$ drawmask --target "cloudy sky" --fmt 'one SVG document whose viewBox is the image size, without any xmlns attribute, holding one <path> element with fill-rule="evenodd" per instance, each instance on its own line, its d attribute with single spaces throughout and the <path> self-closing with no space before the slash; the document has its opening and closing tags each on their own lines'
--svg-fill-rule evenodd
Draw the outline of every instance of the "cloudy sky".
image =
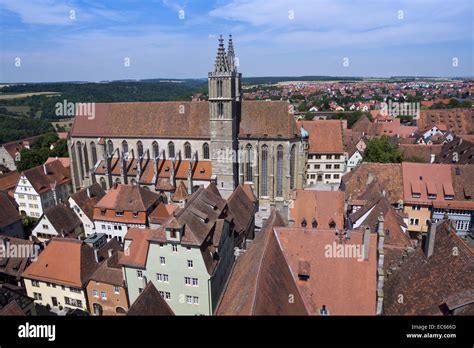
<svg viewBox="0 0 474 348">
<path fill-rule="evenodd" d="M 362 76 L 474 76 L 473 64 L 474 1 L 470 0 L 214 0 L 119 0 L 102 1 L 81 0 L 0 0 L 0 82 L 83 81 L 159 78 L 204 78 L 214 63 L 218 35 L 232 33 L 241 71 L 246 76 L 288 76 L 311 75 Z"/>
</svg>

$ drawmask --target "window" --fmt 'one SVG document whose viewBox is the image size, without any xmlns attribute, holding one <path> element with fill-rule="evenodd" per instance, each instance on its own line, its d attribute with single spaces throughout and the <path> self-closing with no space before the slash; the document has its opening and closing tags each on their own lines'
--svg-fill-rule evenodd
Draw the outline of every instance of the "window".
<svg viewBox="0 0 474 348">
<path fill-rule="evenodd" d="M 324 167 L 327 169 L 332 169 L 332 165 L 330 164 L 328 164 Z"/>
<path fill-rule="evenodd" d="M 193 260 L 187 260 L 187 264 L 188 268 L 193 268 Z"/>
<path fill-rule="evenodd" d="M 155 140 L 152 144 L 153 158 L 155 158 L 155 159 L 159 157 L 159 146 L 157 142 Z"/>
<path fill-rule="evenodd" d="M 335 159 L 338 160 L 340 159 L 340 155 L 335 155 Z"/>
<path fill-rule="evenodd" d="M 103 291 L 102 290 L 101 295 L 102 300 L 106 300 L 107 299 L 107 295 L 105 291 Z"/>
<path fill-rule="evenodd" d="M 223 95 L 223 81 L 221 80 L 217 80 L 217 95 L 218 97 L 222 97 Z"/>
<path fill-rule="evenodd" d="M 169 282 L 169 278 L 168 274 L 165 274 L 157 273 L 157 280 L 160 282 L 167 282 L 165 283 Z"/>
<path fill-rule="evenodd" d="M 188 142 L 187 141 L 184 145 L 184 154 L 186 159 L 191 159 L 192 152 L 190 143 Z"/>
<path fill-rule="evenodd" d="M 432 200 L 436 199 L 437 195 L 435 194 L 428 194 L 428 199 L 434 199 Z"/>
<path fill-rule="evenodd" d="M 120 288 L 117 286 L 115 286 L 113 287 L 114 291 L 115 294 L 119 294 L 120 292 Z"/>
<path fill-rule="evenodd" d="M 421 206 L 419 205 L 413 205 L 412 208 L 412 210 L 419 211 L 421 210 Z"/>
<path fill-rule="evenodd" d="M 193 296 L 193 304 L 198 305 L 199 303 L 199 297 L 195 296 Z"/>
<path fill-rule="evenodd" d="M 161 265 L 165 265 L 166 263 L 165 257 L 160 257 L 160 263 Z"/>
<path fill-rule="evenodd" d="M 316 165 L 314 165 L 314 169 L 320 169 L 320 165 L 318 164 Z"/>
<path fill-rule="evenodd" d="M 122 151 L 125 156 L 129 156 L 128 155 L 129 150 L 127 141 L 124 140 L 122 143 Z"/>
<path fill-rule="evenodd" d="M 193 297 L 188 295 L 187 294 L 186 299 L 187 304 L 193 304 Z"/>
<path fill-rule="evenodd" d="M 106 181 L 104 177 L 101 177 L 100 180 L 100 184 L 102 188 L 102 189 L 106 190 Z"/>
<path fill-rule="evenodd" d="M 332 160 L 332 155 L 326 155 L 326 159 L 330 160 L 331 158 Z"/>
<path fill-rule="evenodd" d="M 108 140 L 107 143 L 107 151 L 108 155 L 112 155 L 114 151 L 114 146 L 112 141 L 110 140 Z"/>
<path fill-rule="evenodd" d="M 81 293 L 82 291 L 82 289 L 78 288 L 70 287 L 70 291 L 74 293 Z M 53 286 L 54 287 L 55 287 L 54 283 Z"/>
<path fill-rule="evenodd" d="M 219 102 L 218 105 L 218 118 L 223 118 L 224 116 L 224 106 L 222 102 Z"/>
<path fill-rule="evenodd" d="M 31 282 L 33 287 L 39 287 L 40 285 L 39 286 L 39 281 L 33 280 Z"/>
<path fill-rule="evenodd" d="M 171 300 L 171 296 L 170 292 L 159 291 L 160 294 L 162 298 L 166 299 L 167 300 Z"/>
<path fill-rule="evenodd" d="M 262 149 L 262 164 L 261 173 L 262 173 L 261 194 L 263 196 L 268 196 L 268 146 L 263 144 Z"/>
<path fill-rule="evenodd" d="M 98 290 L 95 290 L 94 288 L 93 293 L 93 297 L 98 298 L 99 297 Z"/>
<path fill-rule="evenodd" d="M 340 169 L 340 165 L 339 164 L 335 164 L 334 167 L 334 169 Z"/>
<path fill-rule="evenodd" d="M 138 288 L 139 295 L 143 290 L 143 288 Z M 161 293 L 161 292 L 160 291 L 160 293 Z"/>
<path fill-rule="evenodd" d="M 97 163 L 97 153 L 96 146 L 94 142 L 91 142 L 90 145 L 92 157 L 93 166 L 94 165 Z"/>
<path fill-rule="evenodd" d="M 191 277 L 185 277 L 185 285 L 191 285 Z"/>
<path fill-rule="evenodd" d="M 33 292 L 34 298 L 36 300 L 40 300 L 41 302 L 42 298 L 42 295 L 39 293 Z"/>
<path fill-rule="evenodd" d="M 192 285 L 197 287 L 198 285 L 198 278 L 192 278 Z"/>
<path fill-rule="evenodd" d="M 290 183 L 290 189 L 294 189 L 295 185 L 296 178 L 295 175 L 295 163 L 296 151 L 296 147 L 294 144 L 291 148 L 290 153 L 290 179 L 289 177 Z"/>
<path fill-rule="evenodd" d="M 315 154 L 314 159 L 321 159 L 321 155 L 316 155 Z"/>
<path fill-rule="evenodd" d="M 210 156 L 209 147 L 208 143 L 204 143 L 203 146 L 203 158 L 206 159 L 210 159 Z"/>
<path fill-rule="evenodd" d="M 247 144 L 246 149 L 246 155 L 245 162 L 246 164 L 245 181 L 250 182 L 254 181 L 253 180 L 253 176 L 252 169 L 253 166 L 252 161 L 252 146 L 251 144 Z"/>
<path fill-rule="evenodd" d="M 335 179 L 339 179 L 340 175 L 338 174 L 334 174 L 333 178 Z"/>
<path fill-rule="evenodd" d="M 280 145 L 277 148 L 277 181 L 276 196 L 278 197 L 282 197 L 283 195 L 283 147 L 284 146 Z"/>
<path fill-rule="evenodd" d="M 419 223 L 419 219 L 417 218 L 411 218 L 410 221 L 410 225 L 418 225 Z"/>
<path fill-rule="evenodd" d="M 122 211 L 116 211 L 115 215 L 118 217 L 120 217 L 124 216 L 124 212 Z"/>
<path fill-rule="evenodd" d="M 143 279 L 143 274 L 141 270 L 137 270 L 137 278 L 141 279 L 142 277 Z"/>
<path fill-rule="evenodd" d="M 136 145 L 137 147 L 137 151 L 138 157 L 142 157 L 144 153 L 143 144 L 141 141 L 138 141 Z"/>
<path fill-rule="evenodd" d="M 331 177 L 331 175 L 329 174 L 325 174 L 325 179 L 330 179 Z"/>
<path fill-rule="evenodd" d="M 174 144 L 173 142 L 169 142 L 168 145 L 168 155 L 170 158 L 174 158 L 175 156 L 175 149 Z"/>
<path fill-rule="evenodd" d="M 173 252 L 177 252 L 178 250 L 178 246 L 174 244 L 172 246 L 172 250 Z"/>
</svg>

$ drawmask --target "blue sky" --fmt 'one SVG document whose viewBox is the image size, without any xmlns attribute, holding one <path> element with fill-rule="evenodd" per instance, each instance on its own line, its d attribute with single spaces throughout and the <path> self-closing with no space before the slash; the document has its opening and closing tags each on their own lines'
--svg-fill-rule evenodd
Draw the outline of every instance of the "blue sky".
<svg viewBox="0 0 474 348">
<path fill-rule="evenodd" d="M 92 81 L 123 79 L 168 78 L 204 78 L 214 63 L 218 35 L 232 33 L 241 72 L 246 76 L 294 76 L 301 75 L 380 76 L 408 75 L 417 76 L 474 76 L 473 65 L 474 2 L 470 0 L 252 0 L 125 0 L 96 1 L 87 0 L 0 0 L 0 82 L 69 81 L 73 80 Z M 180 18 L 180 10 L 184 10 L 184 18 Z M 123 64 L 128 57 L 130 65 Z M 20 67 L 16 65 L 20 57 Z"/>
</svg>

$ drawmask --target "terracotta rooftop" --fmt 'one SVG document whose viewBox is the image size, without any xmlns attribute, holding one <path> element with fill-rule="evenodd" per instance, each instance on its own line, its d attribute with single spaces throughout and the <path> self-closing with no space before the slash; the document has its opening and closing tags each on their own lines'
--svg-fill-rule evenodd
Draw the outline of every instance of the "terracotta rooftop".
<svg viewBox="0 0 474 348">
<path fill-rule="evenodd" d="M 2 146 L 5 148 L 12 158 L 15 158 L 16 153 L 21 152 L 21 150 L 34 144 L 42 135 L 38 135 L 38 136 L 31 137 L 19 140 L 6 143 L 0 146 Z"/>
<path fill-rule="evenodd" d="M 398 148 L 403 153 L 405 161 L 415 160 L 419 159 L 426 163 L 430 163 L 431 159 L 431 155 L 439 155 L 442 149 L 442 144 L 436 145 L 410 144 L 400 144 Z"/>
<path fill-rule="evenodd" d="M 473 134 L 474 130 L 474 111 L 471 109 L 462 109 L 439 109 L 421 110 L 419 119 L 417 122 L 418 128 L 421 130 L 432 126 L 436 124 L 444 125 L 458 135 L 463 134 Z"/>
<path fill-rule="evenodd" d="M 179 208 L 179 205 L 175 204 L 166 204 L 162 202 L 150 213 L 149 218 L 150 223 L 159 224 L 161 224 L 165 222 L 170 216 L 173 212 Z"/>
<path fill-rule="evenodd" d="M 308 313 L 303 300 L 299 292 L 273 230 L 276 226 L 284 226 L 284 222 L 277 210 L 273 210 L 270 216 L 245 253 L 237 259 L 225 289 L 215 312 L 216 315 L 307 315 Z M 289 295 L 293 295 L 294 303 L 288 301 Z"/>
<path fill-rule="evenodd" d="M 18 182 L 20 175 L 17 171 L 13 171 L 2 175 L 0 175 L 0 190 L 9 191 L 9 190 L 13 190 L 16 186 Z"/>
<path fill-rule="evenodd" d="M 45 164 L 51 163 L 52 162 L 58 159 L 65 168 L 69 168 L 70 166 L 70 158 L 68 157 L 50 157 L 46 160 Z"/>
<path fill-rule="evenodd" d="M 21 173 L 25 175 L 30 182 L 34 188 L 36 192 L 41 193 L 50 191 L 54 185 L 60 185 L 72 182 L 71 181 L 69 170 L 65 168 L 59 160 L 55 160 L 47 164 L 41 165 L 27 170 Z M 47 175 L 45 172 L 46 169 Z"/>
<path fill-rule="evenodd" d="M 53 238 L 49 243 L 45 249 L 39 256 L 36 262 L 31 263 L 29 267 L 23 273 L 21 277 L 81 288 L 85 286 L 93 272 L 97 269 L 98 265 L 95 260 L 94 251 L 90 246 L 76 239 L 58 238 Z"/>
<path fill-rule="evenodd" d="M 117 286 L 124 287 L 125 283 L 121 266 L 118 262 L 118 253 L 120 250 L 120 245 L 117 241 L 113 242 L 112 243 L 113 239 L 101 248 L 105 254 L 110 250 L 112 253 L 111 257 L 105 256 L 107 257 L 100 265 L 90 278 L 90 280 L 93 280 L 97 282 L 109 284 Z"/>
<path fill-rule="evenodd" d="M 474 141 L 468 141 L 461 137 L 457 137 L 452 141 L 443 145 L 441 152 L 437 154 L 435 161 L 437 163 L 444 163 L 449 164 L 453 163 L 458 164 L 474 164 Z"/>
<path fill-rule="evenodd" d="M 345 193 L 346 200 L 351 200 L 358 199 L 360 195 L 365 191 L 367 185 L 376 178 L 381 186 L 386 190 L 387 197 L 391 204 L 396 204 L 398 201 L 403 199 L 403 191 L 402 168 L 401 164 L 383 163 L 371 163 L 363 162 L 356 168 L 342 177 L 341 187 Z"/>
<path fill-rule="evenodd" d="M 195 101 L 191 102 L 182 101 L 178 102 L 149 102 L 127 103 L 96 103 L 95 120 L 90 120 L 85 117 L 76 117 L 71 132 L 71 137 L 121 137 L 185 138 L 210 139 L 209 112 L 209 103 L 205 101 Z M 270 102 L 260 101 L 243 101 L 242 105 L 239 137 L 246 138 L 260 137 L 285 138 L 294 138 L 297 134 L 296 126 L 293 116 L 289 111 L 290 105 L 286 102 L 274 101 Z"/>
<path fill-rule="evenodd" d="M 119 211 L 145 212 L 151 207 L 160 199 L 159 195 L 143 188 L 137 185 L 126 185 L 120 184 L 111 188 L 102 199 L 101 198 L 95 206 L 95 211 L 102 209 L 107 209 Z"/>
<path fill-rule="evenodd" d="M 250 225 L 254 219 L 255 213 L 257 210 L 257 203 L 251 199 L 245 189 L 240 185 L 232 192 L 232 193 L 228 199 L 227 204 L 229 208 L 229 212 L 230 216 L 233 220 L 237 233 L 243 233 L 248 230 Z"/>
<path fill-rule="evenodd" d="M 104 189 L 102 188 L 100 184 L 96 183 L 86 188 L 82 189 L 78 191 L 70 196 L 74 201 L 81 209 L 85 213 L 89 219 L 93 219 L 94 206 L 104 197 L 106 193 Z"/>
<path fill-rule="evenodd" d="M 317 315 L 324 304 L 331 315 L 375 315 L 376 311 L 377 289 L 377 237 L 376 233 L 370 233 L 368 260 L 361 260 L 361 256 L 355 255 L 351 257 L 336 257 L 327 254 L 328 247 L 340 245 L 338 237 L 330 230 L 277 227 L 275 231 L 278 243 L 291 270 L 291 274 L 306 304 L 309 314 Z M 350 239 L 344 242 L 343 246 L 352 245 L 359 247 L 362 253 L 363 235 L 363 230 L 352 230 L 350 234 Z M 308 264 L 301 269 L 301 261 Z M 310 270 L 310 274 L 300 273 L 305 270 Z"/>
<path fill-rule="evenodd" d="M 445 196 L 450 195 L 454 196 L 454 191 L 452 183 L 451 170 L 450 165 L 438 164 L 429 164 L 402 162 L 403 182 L 404 202 L 415 203 L 423 203 L 431 204 L 432 201 L 441 201 L 445 200 Z M 436 198 L 429 198 L 428 195 L 436 195 Z"/>
<path fill-rule="evenodd" d="M 293 208 L 290 208 L 290 220 L 294 221 L 294 227 L 302 227 L 303 220 L 306 224 L 307 228 L 312 228 L 314 222 L 318 229 L 330 229 L 330 223 L 335 223 L 334 228 L 340 229 L 344 229 L 344 217 L 345 213 L 344 208 L 344 192 L 340 191 L 324 191 L 302 190 L 295 190 L 292 192 Z"/>
<path fill-rule="evenodd" d="M 297 123 L 299 127 L 303 126 L 305 130 L 309 133 L 309 153 L 335 153 L 339 154 L 344 152 L 343 139 L 343 122 L 340 120 L 318 120 L 314 121 L 301 121 Z"/>
<path fill-rule="evenodd" d="M 133 228 L 129 228 L 124 238 L 126 245 L 128 240 L 132 243 L 119 255 L 119 263 L 123 265 L 141 268 L 145 268 L 149 247 L 149 241 L 153 234 L 154 230 L 150 229 Z"/>
<path fill-rule="evenodd" d="M 457 235 L 447 222 L 442 222 L 436 228 L 436 235 L 434 239 L 434 250 L 431 256 L 427 257 L 422 248 L 419 248 L 408 257 L 399 270 L 386 281 L 384 287 L 384 314 L 389 315 L 441 315 L 446 303 L 456 295 L 471 290 L 474 283 L 474 256 L 472 251 Z M 403 294 L 403 301 L 399 302 L 400 294 Z M 473 298 L 471 294 L 470 302 L 472 308 Z M 453 254 L 453 250 L 458 251 Z"/>
<path fill-rule="evenodd" d="M 474 201 L 474 165 L 451 165 L 451 174 L 453 182 L 454 192 L 454 200 L 463 200 Z"/>
</svg>

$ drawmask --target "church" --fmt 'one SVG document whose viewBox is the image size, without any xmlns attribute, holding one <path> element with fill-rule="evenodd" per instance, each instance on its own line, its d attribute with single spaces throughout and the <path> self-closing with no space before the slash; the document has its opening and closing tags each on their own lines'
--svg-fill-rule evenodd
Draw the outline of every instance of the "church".
<svg viewBox="0 0 474 348">
<path fill-rule="evenodd" d="M 223 198 L 227 198 L 239 184 L 248 184 L 252 189 L 261 209 L 268 212 L 273 205 L 282 209 L 288 208 L 291 190 L 302 188 L 305 178 L 305 164 L 308 148 L 306 135 L 301 136 L 289 103 L 281 101 L 247 101 L 242 99 L 241 74 L 238 70 L 231 35 L 226 49 L 221 35 L 213 69 L 208 75 L 208 101 L 146 102 L 96 103 L 94 118 L 76 115 L 68 142 L 74 191 L 99 182 L 104 189 L 109 189 L 116 183 L 138 185 L 171 199 L 178 185 L 185 184 L 189 194 L 202 184 L 205 188 L 211 181 L 215 183 Z"/>
</svg>

